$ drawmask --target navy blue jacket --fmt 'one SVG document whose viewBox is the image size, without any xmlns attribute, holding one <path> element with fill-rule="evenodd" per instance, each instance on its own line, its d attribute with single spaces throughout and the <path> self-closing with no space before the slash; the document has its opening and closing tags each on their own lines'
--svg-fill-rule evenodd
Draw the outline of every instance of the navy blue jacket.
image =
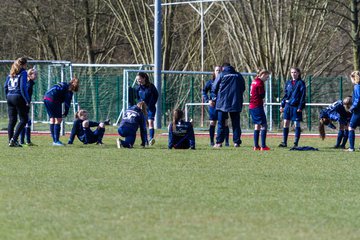
<svg viewBox="0 0 360 240">
<path fill-rule="evenodd" d="M 150 86 L 147 87 L 143 85 L 138 85 L 138 87 L 136 89 L 136 97 L 138 102 L 144 101 L 146 103 L 147 107 L 150 111 L 155 111 L 156 107 L 156 103 L 158 99 L 158 92 L 154 84 L 151 83 Z"/>
<path fill-rule="evenodd" d="M 140 108 L 136 105 L 134 105 L 126 110 L 123 117 L 121 122 L 119 128 L 126 128 L 132 131 L 133 131 L 134 135 L 136 135 L 137 130 L 140 126 L 140 132 L 142 143 L 141 145 L 144 146 L 147 141 L 147 136 L 146 121 L 145 117 Z"/>
<path fill-rule="evenodd" d="M 173 123 L 170 123 L 168 130 L 169 131 L 168 140 L 168 148 L 171 149 L 173 148 L 178 149 L 187 149 L 192 148 L 190 149 L 195 149 L 195 137 L 193 128 L 192 123 L 181 120 L 181 121 L 177 123 L 175 132 L 174 130 L 173 132 Z"/>
<path fill-rule="evenodd" d="M 281 107 L 284 108 L 287 102 L 290 106 L 297 107 L 298 110 L 302 110 L 305 106 L 306 96 L 306 86 L 304 81 L 300 79 L 299 79 L 297 80 L 296 80 L 294 85 L 292 84 L 292 80 L 288 80 L 285 85 L 285 94 L 281 101 Z"/>
<path fill-rule="evenodd" d="M 25 69 L 21 69 L 18 75 L 16 75 L 13 79 L 9 74 L 7 77 L 4 86 L 4 88 L 6 96 L 9 95 L 21 95 L 27 104 L 29 104 L 31 100 L 28 93 L 27 88 L 27 73 Z"/>
<path fill-rule="evenodd" d="M 35 84 L 36 83 L 32 80 L 28 80 L 30 81 L 27 81 L 27 91 L 29 96 L 30 102 L 33 94 L 33 87 Z"/>
<path fill-rule="evenodd" d="M 61 82 L 57 84 L 56 84 L 45 93 L 44 99 L 48 100 L 52 102 L 62 104 L 60 103 L 65 103 L 64 117 L 65 116 L 67 116 L 70 106 L 73 95 L 73 92 L 69 90 L 69 84 L 65 82 Z"/>
<path fill-rule="evenodd" d="M 208 95 L 208 93 L 211 93 L 212 83 L 213 85 L 214 80 L 211 80 L 207 81 L 203 89 L 202 90 L 202 94 L 204 102 L 205 103 L 210 102 L 208 101 L 212 99 L 211 94 Z"/>
<path fill-rule="evenodd" d="M 68 144 L 72 144 L 75 138 L 76 135 L 80 141 L 86 144 L 87 144 L 86 135 L 83 126 L 82 127 L 83 120 L 79 119 L 76 119 L 73 123 L 73 125 L 68 143 Z M 95 127 L 99 126 L 99 123 L 97 122 L 89 121 L 89 127 Z"/>
<path fill-rule="evenodd" d="M 245 90 L 245 81 L 243 77 L 240 73 L 235 71 L 235 69 L 231 66 L 225 66 L 223 70 L 214 81 L 212 85 L 212 93 L 216 98 L 216 105 L 216 110 L 219 110 L 223 112 L 241 112 L 243 105 L 243 94 Z"/>
<path fill-rule="evenodd" d="M 350 112 L 355 113 L 360 113 L 360 84 L 355 84 L 354 87 L 352 97 L 353 103 L 352 101 L 352 106 L 350 108 Z"/>
<path fill-rule="evenodd" d="M 331 120 L 332 121 L 336 121 L 342 124 L 346 125 L 350 121 L 351 117 L 351 113 L 350 113 L 346 111 L 342 101 L 340 100 L 338 100 L 331 105 L 324 109 L 320 111 L 320 118 L 327 118 Z"/>
</svg>

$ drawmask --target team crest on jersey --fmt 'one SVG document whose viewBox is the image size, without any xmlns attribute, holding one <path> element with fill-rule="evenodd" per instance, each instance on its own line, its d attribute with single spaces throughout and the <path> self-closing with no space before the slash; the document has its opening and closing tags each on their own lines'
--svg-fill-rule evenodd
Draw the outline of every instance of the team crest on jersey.
<svg viewBox="0 0 360 240">
<path fill-rule="evenodd" d="M 18 75 L 14 77 L 10 77 L 8 83 L 8 89 L 9 91 L 17 89 L 19 85 L 19 75 Z"/>
</svg>

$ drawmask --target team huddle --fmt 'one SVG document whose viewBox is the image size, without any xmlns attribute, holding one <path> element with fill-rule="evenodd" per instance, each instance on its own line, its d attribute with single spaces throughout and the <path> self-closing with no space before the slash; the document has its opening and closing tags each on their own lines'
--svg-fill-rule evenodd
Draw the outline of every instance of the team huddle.
<svg viewBox="0 0 360 240">
<path fill-rule="evenodd" d="M 229 116 L 231 121 L 233 142 L 235 148 L 242 144 L 241 136 L 240 117 L 243 107 L 243 94 L 245 90 L 245 81 L 242 75 L 238 72 L 227 62 L 222 65 L 215 67 L 212 79 L 207 82 L 202 90 L 203 101 L 208 104 L 210 145 L 215 148 L 221 148 L 225 140 L 225 146 L 229 146 Z M 8 138 L 10 147 L 35 146 L 31 141 L 31 119 L 29 119 L 29 112 L 34 83 L 37 77 L 37 71 L 33 68 L 26 70 L 27 64 L 27 58 L 19 58 L 12 65 L 4 86 L 8 107 Z M 140 127 L 141 146 L 155 145 L 155 137 L 154 121 L 156 113 L 156 105 L 159 95 L 155 86 L 150 81 L 147 73 L 139 72 L 136 77 L 138 85 L 136 89 L 137 104 L 130 107 L 124 112 L 118 130 L 119 137 L 116 141 L 118 148 L 133 148 L 138 130 Z M 348 139 L 351 146 L 346 151 L 355 151 L 355 128 L 360 125 L 360 71 L 353 71 L 350 76 L 354 87 L 352 96 L 336 102 L 320 112 L 319 131 L 321 139 L 325 138 L 325 126 L 335 129 L 333 122 L 339 122 L 339 128 L 335 148 L 345 149 Z M 293 123 L 295 130 L 294 148 L 298 146 L 301 134 L 301 123 L 303 119 L 303 110 L 305 106 L 306 86 L 301 77 L 301 72 L 299 68 L 291 68 L 291 79 L 285 83 L 284 95 L 281 101 L 280 111 L 283 115 L 283 139 L 278 147 L 287 147 L 290 124 Z M 44 105 L 50 120 L 50 134 L 53 141 L 52 146 L 65 146 L 60 140 L 61 122 L 68 115 L 74 93 L 79 91 L 79 79 L 74 78 L 67 82 L 61 82 L 51 87 L 44 95 Z M 250 86 L 250 95 L 249 110 L 254 126 L 254 143 L 253 150 L 266 151 L 271 149 L 266 145 L 267 121 L 264 109 L 265 84 L 271 73 L 264 69 L 258 71 Z M 102 122 L 90 121 L 87 110 L 79 109 L 76 114 L 68 143 L 72 145 L 76 136 L 83 144 L 94 144 L 102 145 L 105 131 L 105 126 L 110 124 L 109 120 Z M 195 149 L 195 136 L 192 122 L 184 121 L 184 112 L 180 109 L 175 109 L 172 114 L 172 120 L 168 127 L 168 149 Z M 215 129 L 217 124 L 217 130 L 215 139 Z M 149 129 L 149 138 L 146 130 Z"/>
</svg>

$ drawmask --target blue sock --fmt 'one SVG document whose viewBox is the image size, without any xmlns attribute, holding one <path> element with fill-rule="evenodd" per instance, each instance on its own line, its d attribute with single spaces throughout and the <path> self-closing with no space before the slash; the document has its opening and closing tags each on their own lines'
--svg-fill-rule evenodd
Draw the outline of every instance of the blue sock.
<svg viewBox="0 0 360 240">
<path fill-rule="evenodd" d="M 338 133 L 336 142 L 336 146 L 339 147 L 341 143 L 344 136 L 344 130 L 339 130 Z"/>
<path fill-rule="evenodd" d="M 349 134 L 349 130 L 345 130 L 344 133 L 343 141 L 342 142 L 341 147 L 343 147 L 343 149 L 346 145 L 348 138 Z"/>
<path fill-rule="evenodd" d="M 289 132 L 289 128 L 283 128 L 283 143 L 287 144 L 288 136 Z"/>
<path fill-rule="evenodd" d="M 50 124 L 50 133 L 53 140 L 54 143 L 55 141 L 54 126 L 56 124 Z"/>
<path fill-rule="evenodd" d="M 261 129 L 261 144 L 262 146 L 260 147 L 266 147 L 266 141 L 267 129 L 263 129 L 262 131 Z"/>
<path fill-rule="evenodd" d="M 300 138 L 301 132 L 301 128 L 300 127 L 296 127 L 295 130 L 295 139 L 294 144 L 298 145 L 299 140 Z"/>
<path fill-rule="evenodd" d="M 354 148 L 355 142 L 355 132 L 354 130 L 350 130 L 349 132 L 349 136 L 348 137 L 350 145 L 350 149 L 356 149 Z"/>
<path fill-rule="evenodd" d="M 150 140 L 151 139 L 153 139 L 154 138 L 155 130 L 156 129 L 153 128 L 149 129 Z"/>
<path fill-rule="evenodd" d="M 260 130 L 254 130 L 254 145 L 255 147 L 259 147 L 259 138 Z"/>
<path fill-rule="evenodd" d="M 210 125 L 209 129 L 210 143 L 214 143 L 215 130 L 215 126 Z"/>
<path fill-rule="evenodd" d="M 227 126 L 226 125 L 224 129 L 225 131 L 225 144 L 228 145 L 229 145 L 229 127 Z"/>
<path fill-rule="evenodd" d="M 60 137 L 60 132 L 61 128 L 60 124 L 55 124 L 54 127 L 54 136 L 55 142 L 58 142 Z"/>
</svg>

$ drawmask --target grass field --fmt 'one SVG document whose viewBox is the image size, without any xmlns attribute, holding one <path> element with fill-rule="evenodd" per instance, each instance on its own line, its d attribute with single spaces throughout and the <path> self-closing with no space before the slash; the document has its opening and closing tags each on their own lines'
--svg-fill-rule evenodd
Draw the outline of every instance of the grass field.
<svg viewBox="0 0 360 240">
<path fill-rule="evenodd" d="M 1 162 L 0 215 L 0 239 L 189 239 L 360 239 L 360 151 L 348 152 L 332 149 L 335 139 L 330 137 L 323 141 L 316 138 L 301 138 L 300 145 L 318 147 L 320 151 L 299 152 L 275 147 L 282 140 L 277 137 L 268 137 L 268 144 L 273 149 L 268 152 L 252 151 L 252 137 L 244 137 L 241 148 L 211 149 L 208 145 L 208 138 L 197 137 L 197 150 L 166 150 L 167 137 L 158 137 L 155 145 L 146 149 L 141 149 L 138 141 L 134 149 L 116 149 L 114 136 L 105 136 L 105 146 L 83 145 L 76 140 L 75 145 L 63 147 L 51 147 L 49 136 L 33 136 L 33 142 L 38 143 L 38 147 L 8 148 L 6 135 L 0 135 Z M 61 137 L 65 143 L 68 137 Z"/>
</svg>

